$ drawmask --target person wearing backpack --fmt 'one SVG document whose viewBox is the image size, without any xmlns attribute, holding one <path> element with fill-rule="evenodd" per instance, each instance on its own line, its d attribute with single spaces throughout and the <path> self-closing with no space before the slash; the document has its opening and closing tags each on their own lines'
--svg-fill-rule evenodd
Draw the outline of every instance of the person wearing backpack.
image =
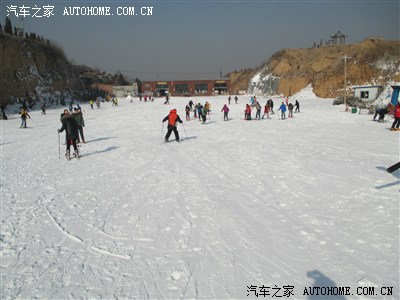
<svg viewBox="0 0 400 300">
<path fill-rule="evenodd" d="M 74 116 L 66 109 L 65 109 L 63 115 L 61 119 L 62 126 L 61 129 L 57 129 L 58 133 L 62 133 L 65 129 L 66 133 L 66 151 L 65 155 L 67 159 L 71 159 L 70 153 L 70 149 L 71 145 L 72 145 L 74 149 L 74 154 L 73 152 L 74 157 L 79 158 L 79 152 L 77 146 L 77 140 L 79 136 L 78 129 L 78 124 Z"/>
</svg>

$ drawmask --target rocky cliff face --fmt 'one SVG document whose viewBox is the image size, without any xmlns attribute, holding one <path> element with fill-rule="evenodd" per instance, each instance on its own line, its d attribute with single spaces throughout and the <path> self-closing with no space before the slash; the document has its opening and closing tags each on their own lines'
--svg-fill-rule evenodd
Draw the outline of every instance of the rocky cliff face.
<svg viewBox="0 0 400 300">
<path fill-rule="evenodd" d="M 400 41 L 386 41 L 379 39 L 366 39 L 361 44 L 328 46 L 309 49 L 284 49 L 272 55 L 265 65 L 256 70 L 249 76 L 249 72 L 235 75 L 237 82 L 240 77 L 242 84 L 248 79 L 248 92 L 252 94 L 269 94 L 272 87 L 272 94 L 292 95 L 309 85 L 313 86 L 313 91 L 318 97 L 333 98 L 343 94 L 344 86 L 344 71 L 345 65 L 343 57 L 351 57 L 346 63 L 347 85 L 348 93 L 351 93 L 350 86 L 370 84 L 384 85 L 391 81 L 400 81 Z"/>
<path fill-rule="evenodd" d="M 31 39 L 23 37 L 18 37 L 0 32 L 0 58 L 1 62 L 0 69 L 0 100 L 2 104 L 13 102 L 18 98 L 25 98 L 38 100 L 39 95 L 46 93 L 60 98 L 64 96 L 79 95 L 85 91 L 85 84 L 75 73 L 72 66 L 68 61 L 60 48 L 46 41 L 38 39 Z"/>
</svg>

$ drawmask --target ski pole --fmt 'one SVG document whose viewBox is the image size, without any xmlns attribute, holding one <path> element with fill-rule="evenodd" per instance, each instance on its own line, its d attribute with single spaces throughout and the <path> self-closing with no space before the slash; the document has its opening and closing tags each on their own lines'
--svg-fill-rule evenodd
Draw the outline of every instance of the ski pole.
<svg viewBox="0 0 400 300">
<path fill-rule="evenodd" d="M 184 130 L 186 137 L 187 138 L 188 137 L 186 131 L 185 127 L 182 122 L 182 126 Z"/>
<path fill-rule="evenodd" d="M 162 122 L 162 124 L 161 137 L 162 137 L 164 125 L 164 122 Z"/>
<path fill-rule="evenodd" d="M 30 119 L 36 126 L 37 124 L 31 117 Z"/>
<path fill-rule="evenodd" d="M 59 155 L 59 159 L 61 158 L 60 154 L 61 156 L 60 152 L 61 154 L 60 150 L 61 152 L 60 147 L 60 132 L 58 132 L 58 141 Z"/>
</svg>

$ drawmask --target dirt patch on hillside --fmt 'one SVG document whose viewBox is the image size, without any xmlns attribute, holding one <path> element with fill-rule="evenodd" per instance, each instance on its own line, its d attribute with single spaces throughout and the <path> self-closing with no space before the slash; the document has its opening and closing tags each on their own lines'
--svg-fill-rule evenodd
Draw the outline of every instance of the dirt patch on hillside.
<svg viewBox="0 0 400 300">
<path fill-rule="evenodd" d="M 267 74 L 272 70 L 272 75 L 279 78 L 279 84 L 276 91 L 277 94 L 292 95 L 303 89 L 310 84 L 313 86 L 314 93 L 319 97 L 330 98 L 343 94 L 344 88 L 344 67 L 345 69 L 344 56 L 351 57 L 347 62 L 346 66 L 347 80 L 347 90 L 351 92 L 350 86 L 370 84 L 383 85 L 390 81 L 400 81 L 400 41 L 387 41 L 379 39 L 366 39 L 362 43 L 350 45 L 346 45 L 326 46 L 318 48 L 306 49 L 284 49 L 273 54 L 266 64 L 257 70 L 235 73 L 235 78 L 240 78 L 240 87 L 243 88 L 247 79 L 247 87 L 251 79 L 251 75 L 256 73 Z M 236 81 L 232 80 L 232 85 L 236 90 Z"/>
</svg>

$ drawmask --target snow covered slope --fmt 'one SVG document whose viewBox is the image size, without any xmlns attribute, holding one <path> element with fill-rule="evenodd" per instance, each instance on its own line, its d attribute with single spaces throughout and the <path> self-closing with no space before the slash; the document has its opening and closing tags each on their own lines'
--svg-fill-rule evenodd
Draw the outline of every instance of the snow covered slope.
<svg viewBox="0 0 400 300">
<path fill-rule="evenodd" d="M 283 296 L 289 292 L 292 299 L 317 299 L 316 295 L 306 295 L 305 288 L 320 286 L 350 287 L 351 295 L 324 299 L 399 299 L 399 172 L 389 174 L 383 169 L 399 161 L 399 133 L 388 131 L 390 124 L 371 122 L 372 116 L 340 112 L 340 107 L 331 105 L 332 101 L 297 94 L 302 109 L 293 119 L 279 120 L 277 113 L 268 120 L 243 121 L 243 110 L 250 97 L 240 96 L 238 105 L 230 104 L 230 121 L 224 122 L 220 111 L 228 97 L 190 98 L 171 98 L 171 105 L 162 105 L 163 100 L 130 103 L 122 98 L 116 108 L 105 102 L 99 110 L 84 103 L 85 132 L 88 143 L 81 146 L 82 159 L 67 161 L 63 156 L 66 147 L 62 144 L 60 159 L 57 129 L 61 127 L 59 119 L 62 109 L 49 110 L 47 116 L 34 111 L 26 129 L 20 129 L 19 115 L 11 115 L 8 121 L 1 121 L 2 192 L 1 197 L 1 294 L 4 299 L 87 299 L 133 298 L 170 299 L 204 298 L 213 299 L 253 299 L 267 292 Z M 211 103 L 212 112 L 206 125 L 194 120 L 178 126 L 182 142 L 162 143 L 166 130 L 161 121 L 175 107 L 184 121 L 184 108 L 190 99 L 203 103 L 207 100 Z M 370 291 L 372 287 L 375 296 L 356 295 Z M 381 295 L 391 291 L 385 287 L 393 287 L 391 296 Z M 275 99 L 275 109 L 283 99 Z M 263 106 L 267 99 L 261 98 Z"/>
</svg>

